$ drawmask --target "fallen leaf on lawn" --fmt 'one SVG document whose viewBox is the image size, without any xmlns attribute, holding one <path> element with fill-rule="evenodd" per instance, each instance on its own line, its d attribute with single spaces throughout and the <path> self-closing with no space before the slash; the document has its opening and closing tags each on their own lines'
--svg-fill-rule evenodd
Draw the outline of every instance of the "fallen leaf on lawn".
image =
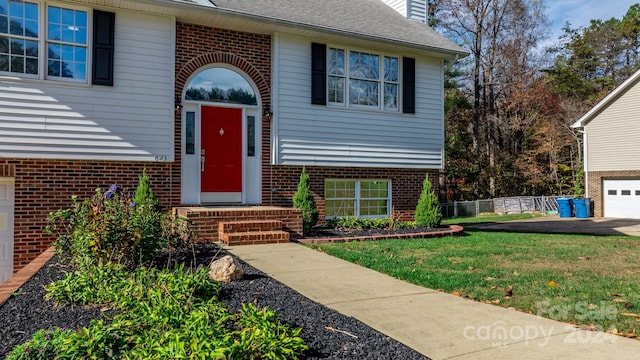
<svg viewBox="0 0 640 360">
<path fill-rule="evenodd" d="M 501 300 L 499 299 L 494 299 L 496 300 L 492 300 L 491 303 L 496 305 L 500 304 Z"/>
<path fill-rule="evenodd" d="M 513 274 L 515 276 L 519 276 L 519 273 L 516 271 L 514 271 Z"/>
<path fill-rule="evenodd" d="M 633 317 L 640 318 L 640 315 L 633 313 L 623 312 L 619 314 L 622 316 Z"/>
<path fill-rule="evenodd" d="M 626 309 L 630 309 L 634 308 L 634 305 L 633 304 L 629 302 L 625 302 L 624 308 L 625 307 Z"/>
<path fill-rule="evenodd" d="M 590 260 L 590 257 L 588 256 L 584 256 L 586 257 L 579 257 L 580 260 Z"/>
<path fill-rule="evenodd" d="M 483 280 L 487 281 L 491 281 L 496 279 L 493 277 L 487 277 Z"/>
<path fill-rule="evenodd" d="M 617 298 L 612 300 L 615 302 L 618 303 L 625 303 L 626 301 L 626 300 L 619 298 Z"/>
<path fill-rule="evenodd" d="M 456 291 L 454 291 L 451 293 L 455 296 L 461 296 L 460 292 Z"/>
<path fill-rule="evenodd" d="M 558 283 L 552 280 L 547 283 L 547 284 L 549 287 L 556 288 L 558 285 Z"/>
<path fill-rule="evenodd" d="M 616 335 L 618 334 L 618 330 L 615 328 L 611 329 L 606 332 L 613 334 L 617 334 Z"/>
<path fill-rule="evenodd" d="M 573 275 L 573 274 L 569 272 L 565 272 L 564 271 L 563 276 L 568 277 L 574 276 Z"/>
<path fill-rule="evenodd" d="M 469 271 L 473 271 L 474 269 L 474 267 L 473 266 L 469 266 L 468 269 Z"/>
<path fill-rule="evenodd" d="M 505 296 L 508 297 L 512 297 L 513 295 L 513 288 L 512 286 L 508 286 L 505 290 Z"/>
<path fill-rule="evenodd" d="M 419 259 L 415 261 L 414 264 L 423 264 L 424 262 L 424 260 L 423 259 Z"/>
<path fill-rule="evenodd" d="M 635 338 L 638 336 L 635 334 L 631 333 L 630 333 L 623 334 L 624 337 L 629 338 Z"/>
</svg>

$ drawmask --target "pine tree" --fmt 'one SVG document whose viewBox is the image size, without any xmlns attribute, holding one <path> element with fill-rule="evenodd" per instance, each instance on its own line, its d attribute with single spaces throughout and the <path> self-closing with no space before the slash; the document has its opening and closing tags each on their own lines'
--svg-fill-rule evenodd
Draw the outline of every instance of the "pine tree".
<svg viewBox="0 0 640 360">
<path fill-rule="evenodd" d="M 311 192 L 309 182 L 309 177 L 304 166 L 303 167 L 297 190 L 293 198 L 293 204 L 294 208 L 302 209 L 303 221 L 303 233 L 307 235 L 318 220 L 318 211 L 315 204 L 313 195 Z"/>
<path fill-rule="evenodd" d="M 134 198 L 134 202 L 139 205 L 148 205 L 157 210 L 160 208 L 158 199 L 153 192 L 151 188 L 149 176 L 146 173 L 146 167 L 143 170 L 142 176 L 139 177 L 139 182 L 135 192 Z"/>
<path fill-rule="evenodd" d="M 423 183 L 423 189 L 416 208 L 415 216 L 416 226 L 435 227 L 439 225 L 442 218 L 441 210 L 437 195 L 434 192 L 430 181 L 427 174 Z"/>
</svg>

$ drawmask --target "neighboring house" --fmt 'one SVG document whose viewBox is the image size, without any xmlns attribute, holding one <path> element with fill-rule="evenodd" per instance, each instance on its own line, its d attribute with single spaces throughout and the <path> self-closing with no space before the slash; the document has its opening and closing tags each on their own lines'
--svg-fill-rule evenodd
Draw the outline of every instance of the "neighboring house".
<svg viewBox="0 0 640 360">
<path fill-rule="evenodd" d="M 640 142 L 638 136 L 640 129 L 640 70 L 618 87 L 571 126 L 575 128 L 581 128 L 583 132 L 584 148 L 584 167 L 586 182 L 586 196 L 591 198 L 594 203 L 594 215 L 598 217 L 632 218 L 640 219 Z"/>
<path fill-rule="evenodd" d="M 443 64 L 467 53 L 426 26 L 426 1 L 333 0 L 329 1 L 180 0 L 88 1 L 0 0 L 0 235 L 0 278 L 22 267 L 48 246 L 53 239 L 43 235 L 47 213 L 69 206 L 71 196 L 90 197 L 97 188 L 116 183 L 132 191 L 144 167 L 151 178 L 153 187 L 165 208 L 182 205 L 251 204 L 291 206 L 302 166 L 306 166 L 321 215 L 331 217 L 351 215 L 411 217 L 426 173 L 436 182 L 438 170 L 443 167 Z"/>
</svg>

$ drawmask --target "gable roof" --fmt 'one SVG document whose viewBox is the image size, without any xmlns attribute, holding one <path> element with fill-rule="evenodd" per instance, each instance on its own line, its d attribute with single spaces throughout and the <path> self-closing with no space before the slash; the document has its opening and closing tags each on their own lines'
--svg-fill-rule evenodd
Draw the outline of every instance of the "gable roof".
<svg viewBox="0 0 640 360">
<path fill-rule="evenodd" d="M 173 0 L 174 3 L 194 5 L 199 5 L 211 11 L 229 14 L 264 22 L 293 27 L 300 27 L 313 30 L 371 40 L 380 41 L 443 54 L 449 57 L 460 56 L 466 56 L 468 52 L 423 23 L 407 19 L 380 0 L 324 0 L 320 1 L 298 0 Z"/>
<path fill-rule="evenodd" d="M 602 100 L 592 108 L 585 114 L 573 124 L 570 126 L 573 128 L 581 128 L 583 127 L 594 118 L 610 105 L 635 84 L 640 80 L 640 70 L 638 70 L 629 78 L 616 88 Z"/>
</svg>

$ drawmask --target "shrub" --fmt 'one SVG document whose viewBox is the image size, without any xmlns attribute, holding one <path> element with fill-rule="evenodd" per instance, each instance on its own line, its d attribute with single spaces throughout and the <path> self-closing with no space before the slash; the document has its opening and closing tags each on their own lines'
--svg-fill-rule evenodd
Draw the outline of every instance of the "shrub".
<svg viewBox="0 0 640 360">
<path fill-rule="evenodd" d="M 139 182 L 135 192 L 134 198 L 134 202 L 138 205 L 146 206 L 150 206 L 156 210 L 160 210 L 159 202 L 157 198 L 153 192 L 150 183 L 150 179 L 146 172 L 146 168 L 144 168 L 142 174 L 139 178 Z"/>
<path fill-rule="evenodd" d="M 144 172 L 137 192 L 140 202 L 133 201 L 117 184 L 111 185 L 107 192 L 97 188 L 95 196 L 80 203 L 76 196 L 72 197 L 72 207 L 50 213 L 46 230 L 51 235 L 58 236 L 54 244 L 59 254 L 69 257 L 76 266 L 83 268 L 103 265 L 109 262 L 114 262 L 133 267 L 150 262 L 159 251 L 164 250 L 170 242 L 182 237 L 177 232 L 185 229 L 180 220 L 173 220 L 169 214 L 164 214 L 157 210 L 155 197 L 148 186 L 148 178 Z"/>
<path fill-rule="evenodd" d="M 437 196 L 433 190 L 432 185 L 427 174 L 423 183 L 423 189 L 416 208 L 415 216 L 416 226 L 435 227 L 439 225 L 442 218 L 441 210 Z"/>
<path fill-rule="evenodd" d="M 302 209 L 303 221 L 303 230 L 304 234 L 308 234 L 311 230 L 318 220 L 318 211 L 315 204 L 313 195 L 311 192 L 309 182 L 309 177 L 304 166 L 303 168 L 297 190 L 293 198 L 293 204 L 294 208 Z"/>
</svg>

